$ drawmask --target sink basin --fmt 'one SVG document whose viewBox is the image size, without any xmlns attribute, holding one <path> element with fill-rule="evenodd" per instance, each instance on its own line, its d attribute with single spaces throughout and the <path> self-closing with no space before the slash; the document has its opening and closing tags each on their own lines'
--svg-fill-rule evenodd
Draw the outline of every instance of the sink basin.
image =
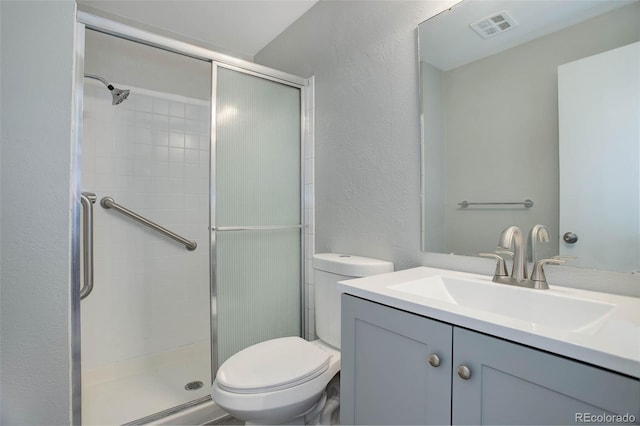
<svg viewBox="0 0 640 426">
<path fill-rule="evenodd" d="M 534 290 L 479 280 L 441 275 L 438 275 L 388 286 L 389 289 L 438 301 L 468 309 L 481 311 L 527 322 L 534 326 L 552 327 L 558 330 L 587 333 L 596 331 L 597 327 L 614 309 L 616 305 L 612 304 L 566 296 L 547 290 Z"/>
<path fill-rule="evenodd" d="M 640 298 L 592 291 L 552 284 L 548 290 L 537 290 L 492 282 L 492 276 L 473 273 L 421 266 L 389 273 L 339 281 L 336 288 L 342 293 L 428 318 L 536 348 L 635 377 L 639 377 L 640 365 Z"/>
</svg>

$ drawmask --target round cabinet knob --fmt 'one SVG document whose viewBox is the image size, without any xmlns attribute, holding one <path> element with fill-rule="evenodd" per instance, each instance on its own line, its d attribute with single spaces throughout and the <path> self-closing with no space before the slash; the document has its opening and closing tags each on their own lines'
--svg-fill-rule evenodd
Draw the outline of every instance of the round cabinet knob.
<svg viewBox="0 0 640 426">
<path fill-rule="evenodd" d="M 428 361 L 430 365 L 434 367 L 438 367 L 439 366 L 441 361 L 440 360 L 439 356 L 436 354 L 430 354 L 428 358 Z"/>
<path fill-rule="evenodd" d="M 571 232 L 566 232 L 563 236 L 563 240 L 567 243 L 572 244 L 576 243 L 578 241 L 578 237 L 575 233 Z"/>
<path fill-rule="evenodd" d="M 471 370 L 466 365 L 462 365 L 457 368 L 457 372 L 460 378 L 467 380 L 471 377 Z"/>
</svg>

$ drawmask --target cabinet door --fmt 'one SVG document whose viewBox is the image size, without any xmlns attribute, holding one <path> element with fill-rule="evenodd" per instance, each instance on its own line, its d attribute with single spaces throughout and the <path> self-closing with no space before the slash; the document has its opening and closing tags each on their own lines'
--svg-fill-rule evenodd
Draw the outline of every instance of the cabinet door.
<svg viewBox="0 0 640 426">
<path fill-rule="evenodd" d="M 341 424 L 363 424 L 408 425 L 413 424 L 450 424 L 451 365 L 452 326 L 343 294 L 342 298 L 341 375 Z M 427 360 L 432 353 L 439 357 L 440 365 L 434 368 Z"/>
<path fill-rule="evenodd" d="M 524 346 L 456 327 L 454 331 L 453 398 L 453 424 L 565 424 L 588 423 L 586 416 L 609 415 L 614 414 L 634 416 L 637 423 L 640 418 L 640 381 L 575 361 Z M 471 377 L 464 381 L 456 371 L 463 364 L 471 370 Z M 603 418 L 603 423 L 615 423 L 610 419 Z"/>
</svg>

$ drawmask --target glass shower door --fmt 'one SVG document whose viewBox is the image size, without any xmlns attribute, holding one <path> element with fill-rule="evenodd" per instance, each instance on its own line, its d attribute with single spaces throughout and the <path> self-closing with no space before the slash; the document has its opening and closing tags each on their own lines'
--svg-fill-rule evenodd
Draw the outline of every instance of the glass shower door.
<svg viewBox="0 0 640 426">
<path fill-rule="evenodd" d="M 214 252 L 214 295 L 216 299 L 214 319 L 217 323 L 213 359 L 214 368 L 221 365 L 227 358 L 245 347 L 268 339 L 301 334 L 302 231 L 301 218 L 301 93 L 299 88 L 218 66 L 214 68 L 214 85 L 216 92 L 215 148 L 212 175 L 213 202 L 212 209 L 212 237 Z"/>
<path fill-rule="evenodd" d="M 121 424 L 134 421 L 208 396 L 211 376 L 210 335 L 210 314 L 209 191 L 211 63 L 93 31 L 86 31 L 85 72 L 105 77 L 115 85 L 131 91 L 130 96 L 118 105 L 112 105 L 112 97 L 103 83 L 90 78 L 85 79 L 84 94 L 82 157 L 82 190 L 96 193 L 97 201 L 94 207 L 94 289 L 81 303 L 82 405 L 82 425 Z M 190 251 L 183 245 L 111 208 L 106 208 L 100 201 L 107 198 L 181 236 L 197 242 L 197 249 Z M 136 57 L 135 66 L 129 66 Z"/>
</svg>

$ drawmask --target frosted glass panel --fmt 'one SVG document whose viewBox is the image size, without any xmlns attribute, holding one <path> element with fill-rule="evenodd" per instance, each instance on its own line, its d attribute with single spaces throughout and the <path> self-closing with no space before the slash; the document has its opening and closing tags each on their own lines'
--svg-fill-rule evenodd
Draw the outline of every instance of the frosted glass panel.
<svg viewBox="0 0 640 426">
<path fill-rule="evenodd" d="M 217 96 L 216 173 L 217 181 L 216 204 L 216 221 L 218 226 L 251 225 L 281 225 L 296 224 L 300 222 L 300 93 L 299 89 L 219 67 Z"/>
<path fill-rule="evenodd" d="M 301 273 L 300 266 L 300 229 L 288 229 L 286 230 L 222 232 L 217 233 L 218 253 L 217 279 L 218 283 L 218 353 L 220 364 L 230 356 L 243 348 L 262 341 L 278 337 L 300 335 L 300 317 L 301 313 L 300 286 Z"/>
<path fill-rule="evenodd" d="M 215 209 L 213 222 L 215 227 L 240 226 L 301 225 L 301 211 L 300 90 L 257 77 L 218 67 L 216 103 L 216 120 Z M 301 267 L 302 261 L 300 228 L 269 230 L 216 231 L 216 268 L 218 359 L 219 365 L 236 352 L 256 343 L 274 338 L 301 334 Z"/>
</svg>

